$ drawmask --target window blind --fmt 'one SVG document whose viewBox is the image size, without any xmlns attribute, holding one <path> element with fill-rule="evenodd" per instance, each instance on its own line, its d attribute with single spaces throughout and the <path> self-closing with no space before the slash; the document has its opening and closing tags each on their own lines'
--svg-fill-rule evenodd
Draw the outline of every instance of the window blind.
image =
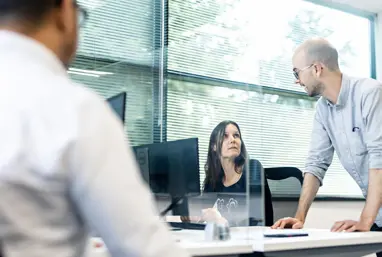
<svg viewBox="0 0 382 257">
<path fill-rule="evenodd" d="M 79 0 L 79 4 L 85 7 L 89 13 L 89 19 L 81 30 L 80 42 L 78 54 L 99 59 L 104 59 L 116 61 L 122 61 L 135 64 L 151 66 L 155 47 L 153 38 L 161 31 L 154 31 L 155 27 L 155 9 L 154 0 Z"/>
<path fill-rule="evenodd" d="M 224 0 L 215 1 L 209 0 L 171 0 L 169 4 L 169 29 L 168 68 L 172 76 L 168 83 L 167 114 L 167 140 L 199 136 L 201 172 L 206 159 L 209 136 L 215 126 L 222 120 L 231 119 L 237 122 L 241 127 L 246 145 L 252 158 L 260 160 L 265 167 L 286 166 L 294 166 L 303 169 L 308 150 L 315 105 L 315 101 L 301 96 L 302 89 L 294 84 L 291 62 L 293 50 L 306 39 L 314 37 L 324 37 L 331 41 L 339 51 L 341 69 L 350 75 L 369 77 L 371 73 L 370 56 L 370 19 L 301 0 L 280 1 Z M 319 192 L 320 196 L 336 196 L 361 197 L 361 191 L 335 157 Z M 299 194 L 295 187 L 290 184 L 271 182 L 271 187 L 275 188 L 280 196 Z M 259 90 L 250 85 L 266 86 Z"/>
<path fill-rule="evenodd" d="M 94 90 L 105 99 L 115 95 L 121 92 L 127 92 L 125 119 L 125 131 L 128 135 L 129 139 L 131 145 L 139 145 L 153 142 L 153 96 L 152 73 L 150 68 L 138 67 L 128 64 L 119 62 L 110 64 L 98 61 L 91 61 L 82 57 L 78 57 L 69 70 L 70 75 L 74 81 L 81 83 Z"/>
<path fill-rule="evenodd" d="M 292 74 L 291 58 L 294 48 L 306 39 L 314 37 L 325 37 L 339 50 L 343 70 L 355 76 L 370 76 L 371 71 L 370 62 L 370 23 L 369 19 L 301 0 L 280 1 L 276 0 L 264 1 L 242 0 L 170 0 L 169 5 L 169 35 L 168 68 L 175 71 L 203 76 L 297 91 L 303 91 L 294 85 L 294 80 Z"/>
<path fill-rule="evenodd" d="M 115 95 L 123 91 L 127 92 L 126 115 L 125 129 L 129 136 L 130 144 L 136 145 L 152 143 L 153 139 L 154 107 L 153 98 L 154 94 L 153 83 L 155 60 L 157 52 L 155 50 L 155 39 L 160 31 L 155 31 L 156 20 L 154 13 L 158 10 L 155 10 L 154 0 L 80 0 L 79 4 L 87 9 L 89 13 L 89 18 L 80 32 L 78 55 L 68 71 L 72 79 L 89 87 L 105 98 Z"/>
<path fill-rule="evenodd" d="M 223 120 L 232 120 L 238 123 L 242 131 L 242 135 L 251 159 L 257 159 L 266 167 L 273 167 L 292 166 L 303 170 L 308 151 L 315 104 L 312 100 L 302 99 L 293 95 L 284 96 L 277 94 L 256 92 L 249 88 L 239 89 L 227 86 L 212 86 L 207 84 L 187 82 L 176 80 L 169 80 L 168 107 L 168 122 L 167 133 L 168 141 L 197 136 L 199 140 L 199 151 L 201 178 L 202 183 L 204 179 L 204 165 L 206 161 L 210 134 L 216 125 Z M 320 196 L 340 196 L 359 197 L 360 190 L 350 176 L 343 169 L 336 156 L 327 174 L 320 192 Z M 300 193 L 299 189 L 293 181 L 289 183 L 273 181 L 269 181 L 274 196 L 296 196 Z"/>
</svg>

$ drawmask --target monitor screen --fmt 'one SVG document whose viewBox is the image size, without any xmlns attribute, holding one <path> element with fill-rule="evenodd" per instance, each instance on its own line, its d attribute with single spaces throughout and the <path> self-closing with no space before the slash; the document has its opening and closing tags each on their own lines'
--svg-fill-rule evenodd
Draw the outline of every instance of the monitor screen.
<svg viewBox="0 0 382 257">
<path fill-rule="evenodd" d="M 121 92 L 123 93 L 120 93 L 107 99 L 107 101 L 120 119 L 121 119 L 122 123 L 125 123 L 125 118 L 126 100 L 126 96 L 127 96 L 126 92 Z"/>
<path fill-rule="evenodd" d="M 198 139 L 196 138 L 187 139 L 153 144 L 133 147 L 134 151 L 144 179 L 148 182 L 152 192 L 157 195 L 169 195 L 173 197 L 192 196 L 200 195 L 200 177 L 199 166 L 198 143 Z"/>
</svg>

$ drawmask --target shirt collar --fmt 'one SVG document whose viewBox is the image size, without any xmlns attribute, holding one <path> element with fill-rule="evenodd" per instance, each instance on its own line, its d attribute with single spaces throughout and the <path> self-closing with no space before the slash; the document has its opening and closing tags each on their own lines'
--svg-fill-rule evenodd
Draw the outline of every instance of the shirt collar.
<svg viewBox="0 0 382 257">
<path fill-rule="evenodd" d="M 331 103 L 330 101 L 326 99 L 328 105 L 332 107 L 335 106 L 345 106 L 348 97 L 349 91 L 349 86 L 350 78 L 344 74 L 342 74 L 342 78 L 341 87 L 339 94 L 337 103 L 335 104 Z"/>
<path fill-rule="evenodd" d="M 52 51 L 46 47 L 41 43 L 31 38 L 21 34 L 14 32 L 4 30 L 0 30 L 0 61 L 8 59 L 3 56 L 8 56 L 13 57 L 17 56 L 23 58 L 31 60 L 34 65 L 38 64 L 44 68 L 51 71 L 56 74 L 68 76 L 64 65 Z"/>
</svg>

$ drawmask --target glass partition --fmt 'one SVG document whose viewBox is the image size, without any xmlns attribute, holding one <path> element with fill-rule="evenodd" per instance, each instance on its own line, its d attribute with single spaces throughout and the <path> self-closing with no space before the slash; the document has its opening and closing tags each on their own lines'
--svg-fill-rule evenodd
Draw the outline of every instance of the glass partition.
<svg viewBox="0 0 382 257">
<path fill-rule="evenodd" d="M 106 99 L 125 92 L 125 130 L 142 174 L 156 201 L 158 212 L 173 228 L 203 230 L 208 222 L 227 222 L 234 232 L 239 227 L 247 227 L 246 236 L 251 235 L 253 227 L 268 226 L 281 217 L 294 216 L 302 183 L 302 172 L 308 152 L 315 106 L 317 99 L 308 97 L 302 88 L 294 84 L 291 59 L 294 49 L 305 40 L 314 37 L 327 37 L 339 51 L 341 70 L 352 75 L 372 76 L 371 18 L 353 14 L 309 1 L 296 0 L 282 1 L 224 0 L 105 0 L 83 0 L 78 2 L 89 10 L 89 21 L 82 30 L 77 58 L 68 71 L 73 79 L 95 90 Z M 335 157 L 317 196 L 361 197 L 359 189 Z M 290 173 L 297 176 L 279 176 Z M 339 187 L 337 180 L 344 182 Z"/>
<path fill-rule="evenodd" d="M 163 119 L 161 114 L 163 105 L 160 93 L 163 86 L 160 80 L 163 76 L 163 52 L 162 41 L 163 35 L 161 15 L 163 8 L 159 0 L 134 0 L 130 1 L 108 0 L 101 1 L 95 0 L 79 0 L 79 4 L 86 8 L 89 14 L 89 19 L 81 30 L 78 53 L 68 72 L 74 80 L 84 84 L 94 90 L 106 99 L 122 92 L 126 92 L 125 130 L 127 134 L 131 145 L 138 145 L 159 142 L 162 129 L 162 125 L 159 119 Z"/>
<path fill-rule="evenodd" d="M 278 167 L 289 166 L 303 169 L 309 146 L 314 112 L 317 99 L 308 97 L 302 87 L 295 85 L 292 70 L 292 55 L 297 46 L 307 39 L 317 37 L 326 38 L 338 49 L 342 71 L 352 76 L 368 77 L 373 75 L 373 60 L 372 37 L 373 19 L 318 4 L 313 1 L 304 1 L 300 0 L 284 1 L 273 0 L 269 1 L 235 0 L 214 1 L 172 0 L 169 4 L 169 33 L 168 68 L 170 81 L 168 91 L 168 137 L 175 138 L 186 133 L 192 133 L 198 126 L 188 125 L 211 122 L 211 115 L 221 115 L 214 122 L 224 119 L 224 115 L 229 116 L 235 112 L 236 119 L 243 129 L 248 127 L 249 139 L 259 140 L 246 143 L 251 153 L 266 167 Z M 327 173 L 324 185 L 318 193 L 318 197 L 362 197 L 358 186 L 342 167 L 336 155 Z M 286 183 L 279 181 L 269 181 L 272 189 L 277 197 L 298 197 L 300 187 L 292 181 Z M 196 111 L 187 116 L 185 123 L 183 117 L 190 110 L 191 101 Z M 247 114 L 240 104 L 244 103 L 243 99 L 247 99 L 249 111 Z M 179 102 L 186 97 L 189 102 L 180 106 Z M 338 180 L 344 181 L 344 186 L 338 187 Z M 214 105 L 214 108 L 204 108 L 204 105 Z"/>
</svg>

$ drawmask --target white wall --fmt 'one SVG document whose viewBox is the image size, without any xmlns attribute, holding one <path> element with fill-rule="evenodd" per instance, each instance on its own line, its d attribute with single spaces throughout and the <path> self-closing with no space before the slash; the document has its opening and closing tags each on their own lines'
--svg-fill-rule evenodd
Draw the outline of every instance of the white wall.
<svg viewBox="0 0 382 257">
<path fill-rule="evenodd" d="M 330 229 L 334 222 L 341 220 L 348 219 L 357 220 L 364 206 L 364 202 L 358 201 L 334 201 L 330 202 L 326 201 L 317 201 L 313 203 L 308 215 L 305 225 L 306 228 L 315 228 Z M 375 257 L 375 254 L 371 254 L 363 257 Z"/>
<path fill-rule="evenodd" d="M 330 229 L 333 224 L 337 221 L 346 219 L 350 219 L 357 220 L 360 215 L 364 205 L 364 201 L 328 201 L 314 201 L 311 207 L 306 220 L 305 227 L 309 228 Z M 284 202 L 273 201 L 274 217 L 275 220 L 285 217 L 294 215 L 296 211 L 297 206 L 297 202 L 282 201 Z"/>
<path fill-rule="evenodd" d="M 306 222 L 305 227 L 310 228 L 315 228 L 330 229 L 334 222 L 341 220 L 347 219 L 358 220 L 364 205 L 364 201 L 315 201 L 312 206 L 308 214 Z"/>
</svg>

